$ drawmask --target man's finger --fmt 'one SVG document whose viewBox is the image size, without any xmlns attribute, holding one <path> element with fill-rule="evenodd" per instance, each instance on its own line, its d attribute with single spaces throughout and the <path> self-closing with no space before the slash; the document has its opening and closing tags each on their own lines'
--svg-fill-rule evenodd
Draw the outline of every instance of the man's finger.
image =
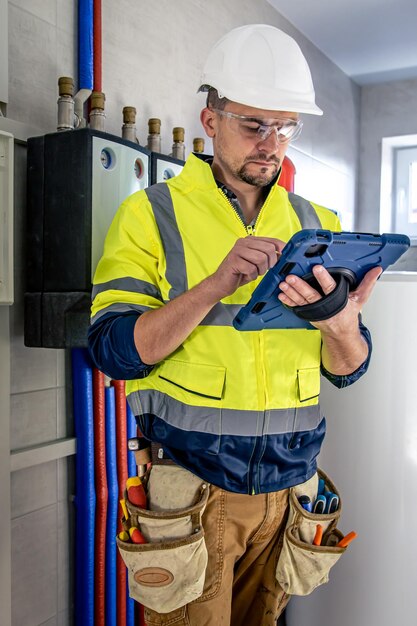
<svg viewBox="0 0 417 626">
<path fill-rule="evenodd" d="M 281 253 L 286 244 L 285 242 L 279 239 L 266 237 L 251 236 L 247 236 L 244 240 L 251 244 L 256 244 L 256 242 L 264 242 L 273 245 L 276 251 L 277 252 Z"/>
<path fill-rule="evenodd" d="M 276 263 L 280 255 L 279 248 L 280 248 L 280 244 L 279 240 L 268 239 L 264 238 L 249 237 L 241 241 L 241 245 L 236 249 L 239 250 L 239 254 L 244 257 L 248 254 L 249 251 L 255 251 L 268 257 L 268 267 L 273 267 Z"/>
<path fill-rule="evenodd" d="M 321 265 L 315 265 L 312 270 L 315 278 L 316 278 L 322 289 L 324 294 L 326 295 L 330 293 L 334 290 L 336 286 L 336 282 L 329 272 Z"/>
</svg>

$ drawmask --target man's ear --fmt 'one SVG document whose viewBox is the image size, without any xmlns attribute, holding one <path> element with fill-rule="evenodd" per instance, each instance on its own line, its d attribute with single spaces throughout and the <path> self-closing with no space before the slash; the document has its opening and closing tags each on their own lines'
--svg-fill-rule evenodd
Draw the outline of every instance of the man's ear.
<svg viewBox="0 0 417 626">
<path fill-rule="evenodd" d="M 216 126 L 215 113 L 206 107 L 200 112 L 200 120 L 205 131 L 208 137 L 212 138 L 215 137 L 216 131 Z"/>
</svg>

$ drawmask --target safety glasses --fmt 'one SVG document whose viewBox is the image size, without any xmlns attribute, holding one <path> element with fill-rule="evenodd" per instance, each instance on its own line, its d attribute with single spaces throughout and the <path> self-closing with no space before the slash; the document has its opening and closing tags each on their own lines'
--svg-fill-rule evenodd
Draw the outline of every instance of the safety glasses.
<svg viewBox="0 0 417 626">
<path fill-rule="evenodd" d="M 211 110 L 221 116 L 227 121 L 228 125 L 234 132 L 238 133 L 244 138 L 259 141 L 264 141 L 275 131 L 277 139 L 280 144 L 285 144 L 294 141 L 300 134 L 302 127 L 302 121 L 285 118 L 273 118 L 269 119 L 240 115 L 227 111 L 211 108 Z"/>
</svg>

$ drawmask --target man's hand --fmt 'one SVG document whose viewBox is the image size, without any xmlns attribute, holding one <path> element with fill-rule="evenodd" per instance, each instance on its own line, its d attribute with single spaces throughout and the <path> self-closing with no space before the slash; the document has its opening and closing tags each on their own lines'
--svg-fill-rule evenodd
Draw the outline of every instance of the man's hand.
<svg viewBox="0 0 417 626">
<path fill-rule="evenodd" d="M 248 283 L 254 280 L 259 276 L 265 274 L 267 270 L 275 265 L 285 245 L 283 241 L 273 238 L 250 236 L 237 240 L 237 241 L 211 278 L 217 289 L 219 294 L 219 300 L 234 293 L 239 287 Z"/>
<path fill-rule="evenodd" d="M 146 311 L 137 320 L 134 334 L 136 348 L 143 362 L 150 365 L 159 362 L 178 348 L 215 305 L 223 298 L 234 293 L 238 287 L 251 281 L 263 274 L 275 264 L 285 244 L 277 239 L 250 236 L 237 241 L 215 272 L 200 283 L 172 300 L 158 309 Z"/>
<path fill-rule="evenodd" d="M 368 300 L 382 269 L 377 267 L 369 271 L 356 289 L 349 294 L 348 301 L 343 310 L 327 320 L 312 323 L 313 326 L 321 331 L 322 341 L 322 362 L 326 370 L 337 375 L 348 375 L 355 371 L 366 359 L 368 352 L 368 347 L 359 330 L 358 317 L 363 306 Z M 282 291 L 278 297 L 280 301 L 289 306 L 304 305 L 318 301 L 322 298 L 321 294 L 302 279 L 290 274 L 279 286 Z M 329 294 L 335 288 L 336 284 L 329 272 L 322 266 L 313 266 L 313 273 L 325 295 Z"/>
<path fill-rule="evenodd" d="M 344 309 L 334 316 L 326 320 L 318 322 L 312 322 L 312 325 L 323 332 L 329 332 L 333 333 L 344 332 L 357 326 L 358 315 L 362 308 L 369 298 L 378 278 L 382 272 L 382 268 L 376 267 L 369 271 L 365 276 L 357 288 L 349 294 L 347 305 Z M 279 286 L 283 293 L 280 293 L 278 297 L 280 301 L 289 306 L 299 306 L 313 303 L 321 299 L 322 295 L 301 278 L 294 275 L 288 275 L 285 280 Z M 315 265 L 312 270 L 315 278 L 320 285 L 325 295 L 331 293 L 336 286 L 336 282 L 326 269 L 320 265 Z"/>
</svg>

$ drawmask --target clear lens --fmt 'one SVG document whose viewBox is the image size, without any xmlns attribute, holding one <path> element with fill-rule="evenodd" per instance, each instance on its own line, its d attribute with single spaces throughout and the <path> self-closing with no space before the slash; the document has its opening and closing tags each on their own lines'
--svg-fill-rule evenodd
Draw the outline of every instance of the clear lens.
<svg viewBox="0 0 417 626">
<path fill-rule="evenodd" d="M 240 115 L 225 111 L 216 109 L 211 109 L 215 112 L 222 116 L 227 122 L 230 129 L 239 134 L 244 138 L 251 139 L 258 141 L 264 141 L 275 131 L 278 142 L 284 144 L 295 140 L 300 134 L 302 127 L 302 123 L 300 120 L 284 119 L 271 119 L 257 118 Z"/>
</svg>

